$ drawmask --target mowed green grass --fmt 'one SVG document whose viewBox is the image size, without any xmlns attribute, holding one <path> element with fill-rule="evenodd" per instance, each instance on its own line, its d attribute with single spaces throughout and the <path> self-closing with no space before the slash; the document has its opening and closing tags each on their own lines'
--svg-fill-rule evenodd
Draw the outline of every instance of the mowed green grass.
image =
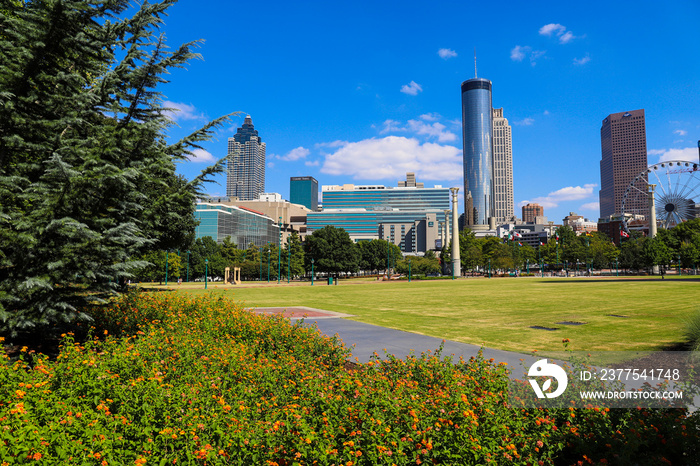
<svg viewBox="0 0 700 466">
<path fill-rule="evenodd" d="M 338 286 L 330 286 L 318 280 L 313 287 L 307 283 L 294 285 L 240 286 L 211 283 L 207 292 L 202 284 L 188 284 L 169 288 L 192 294 L 210 293 L 232 299 L 251 307 L 281 307 L 304 306 L 340 312 L 354 315 L 353 320 L 451 340 L 494 348 L 523 352 L 535 350 L 546 352 L 562 350 L 562 338 L 571 340 L 570 348 L 582 351 L 648 351 L 669 348 L 683 341 L 684 320 L 700 309 L 700 282 L 694 280 L 626 279 L 605 278 L 551 279 L 522 277 L 493 279 L 466 279 L 439 281 L 386 282 L 342 280 Z M 565 321 L 582 322 L 586 325 L 571 326 L 559 324 Z M 531 329 L 532 325 L 559 329 L 554 331 Z"/>
</svg>

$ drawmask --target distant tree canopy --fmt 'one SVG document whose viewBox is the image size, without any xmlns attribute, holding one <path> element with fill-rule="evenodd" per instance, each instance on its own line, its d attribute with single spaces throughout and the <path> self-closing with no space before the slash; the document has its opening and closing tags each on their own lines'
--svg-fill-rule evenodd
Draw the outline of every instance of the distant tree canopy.
<svg viewBox="0 0 700 466">
<path fill-rule="evenodd" d="M 167 129 L 172 125 L 157 89 L 170 69 L 181 67 L 197 55 L 191 51 L 194 42 L 169 50 L 158 31 L 165 11 L 175 0 L 142 4 L 128 17 L 129 0 L 108 0 L 89 2 L 76 0 L 6 1 L 0 9 L 0 334 L 14 336 L 21 332 L 60 331 L 57 325 L 89 318 L 79 310 L 85 305 L 103 302 L 145 265 L 141 259 L 150 250 L 184 248 L 194 238 L 193 202 L 207 176 L 222 170 L 220 162 L 189 183 L 175 173 L 175 161 L 182 160 L 229 117 L 219 118 L 175 144 L 166 143 Z"/>
<path fill-rule="evenodd" d="M 318 272 L 323 272 L 331 274 L 346 273 L 353 273 L 358 270 L 360 261 L 360 253 L 358 248 L 344 229 L 331 226 L 325 226 L 324 228 L 315 231 L 310 235 L 306 237 L 305 244 L 305 253 L 304 258 L 307 270 L 311 270 L 311 260 L 314 259 L 314 269 Z"/>
</svg>

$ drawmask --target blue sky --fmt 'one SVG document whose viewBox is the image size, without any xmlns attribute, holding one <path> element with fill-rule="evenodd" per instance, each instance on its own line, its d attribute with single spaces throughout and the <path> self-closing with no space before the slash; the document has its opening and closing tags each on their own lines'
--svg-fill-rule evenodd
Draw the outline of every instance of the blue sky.
<svg viewBox="0 0 700 466">
<path fill-rule="evenodd" d="M 394 2 L 260 1 L 250 2 L 182 0 L 170 9 L 163 28 L 171 48 L 190 40 L 203 39 L 201 60 L 194 61 L 184 70 L 174 70 L 162 89 L 169 106 L 180 109 L 170 136 L 177 139 L 209 120 L 230 112 L 241 112 L 195 159 L 179 165 L 179 172 L 191 179 L 212 160 L 225 157 L 227 142 L 248 113 L 267 148 L 266 191 L 289 196 L 289 176 L 313 175 L 321 185 L 350 183 L 395 185 L 410 170 L 427 185 L 458 186 L 463 190 L 460 82 L 474 77 L 474 48 L 477 56 L 478 76 L 493 81 L 493 106 L 502 108 L 513 129 L 514 193 L 517 216 L 524 201 L 544 204 L 546 216 L 558 223 L 570 210 L 594 220 L 598 218 L 600 123 L 610 113 L 645 108 L 649 164 L 663 159 L 698 158 L 697 141 L 700 137 L 700 36 L 697 25 L 700 9 L 698 1 L 482 2 Z M 207 188 L 211 195 L 225 195 L 225 179 Z"/>
</svg>

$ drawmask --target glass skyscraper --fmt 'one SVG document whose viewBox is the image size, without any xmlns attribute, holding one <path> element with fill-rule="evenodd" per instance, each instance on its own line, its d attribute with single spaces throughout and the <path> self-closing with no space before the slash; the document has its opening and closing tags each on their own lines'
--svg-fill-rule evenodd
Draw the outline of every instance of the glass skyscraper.
<svg viewBox="0 0 700 466">
<path fill-rule="evenodd" d="M 290 202 L 296 204 L 302 205 L 313 211 L 318 211 L 318 182 L 314 177 L 308 176 L 301 177 L 290 177 Z"/>
<path fill-rule="evenodd" d="M 489 218 L 494 216 L 494 182 L 493 147 L 492 90 L 491 81 L 481 78 L 474 78 L 463 82 L 461 86 L 462 100 L 463 150 L 464 182 L 465 217 L 468 221 L 467 227 L 488 226 Z M 469 205 L 472 205 L 472 212 L 465 212 Z"/>
<path fill-rule="evenodd" d="M 265 160 L 266 144 L 262 142 L 257 132 L 254 128 L 251 117 L 248 115 L 234 137 L 228 139 L 227 197 L 236 197 L 240 200 L 257 200 L 260 194 L 264 193 L 265 187 Z"/>
<path fill-rule="evenodd" d="M 207 236 L 211 237 L 220 244 L 228 236 L 241 249 L 245 249 L 252 243 L 258 247 L 262 247 L 269 242 L 276 244 L 278 240 L 279 226 L 273 219 L 249 209 L 228 205 L 202 202 L 204 203 L 197 203 L 194 215 L 199 222 L 195 231 L 195 238 L 201 238 Z"/>
</svg>

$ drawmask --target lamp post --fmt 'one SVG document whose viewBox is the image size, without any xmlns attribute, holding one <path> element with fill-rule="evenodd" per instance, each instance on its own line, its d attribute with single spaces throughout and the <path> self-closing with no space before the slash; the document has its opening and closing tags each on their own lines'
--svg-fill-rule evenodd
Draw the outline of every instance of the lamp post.
<svg viewBox="0 0 700 466">
<path fill-rule="evenodd" d="M 387 278 L 389 278 L 390 274 L 390 257 L 389 259 L 390 245 L 388 238 L 387 240 Z"/>
<path fill-rule="evenodd" d="M 268 252 L 267 271 L 267 281 L 269 284 L 270 278 L 270 257 L 271 251 L 269 247 L 268 248 Z"/>
<path fill-rule="evenodd" d="M 618 259 L 616 256 L 616 277 L 620 276 L 619 275 L 618 263 Z"/>
<path fill-rule="evenodd" d="M 682 276 L 681 265 L 681 258 L 679 253 L 678 258 L 678 275 L 681 276 Z"/>
<path fill-rule="evenodd" d="M 288 268 L 287 272 L 288 284 L 290 283 L 290 272 L 291 254 L 291 245 L 289 242 L 289 238 L 288 240 Z"/>
<path fill-rule="evenodd" d="M 408 260 L 409 268 L 409 275 L 408 280 L 410 284 L 411 281 L 411 259 Z"/>
<path fill-rule="evenodd" d="M 205 289 L 209 288 L 208 287 L 208 259 L 205 259 Z"/>
<path fill-rule="evenodd" d="M 315 260 L 313 257 L 311 261 L 312 263 L 312 269 L 311 286 L 315 285 L 314 284 L 314 266 Z"/>
<path fill-rule="evenodd" d="M 168 284 L 168 272 L 169 254 L 167 250 L 166 251 L 166 259 L 165 278 L 165 286 L 169 285 Z"/>
<path fill-rule="evenodd" d="M 189 282 L 189 264 L 190 252 L 188 249 L 187 254 L 187 270 L 186 281 Z"/>
<path fill-rule="evenodd" d="M 262 281 L 262 261 L 263 255 L 262 246 L 260 249 L 260 259 L 259 276 L 259 281 Z"/>
<path fill-rule="evenodd" d="M 491 258 L 489 258 L 488 261 L 488 277 L 491 278 Z"/>
<path fill-rule="evenodd" d="M 278 281 L 277 279 L 279 285 L 280 282 L 281 274 L 281 250 L 282 228 L 282 218 L 280 215 L 279 220 L 279 227 L 278 248 Z"/>
</svg>

